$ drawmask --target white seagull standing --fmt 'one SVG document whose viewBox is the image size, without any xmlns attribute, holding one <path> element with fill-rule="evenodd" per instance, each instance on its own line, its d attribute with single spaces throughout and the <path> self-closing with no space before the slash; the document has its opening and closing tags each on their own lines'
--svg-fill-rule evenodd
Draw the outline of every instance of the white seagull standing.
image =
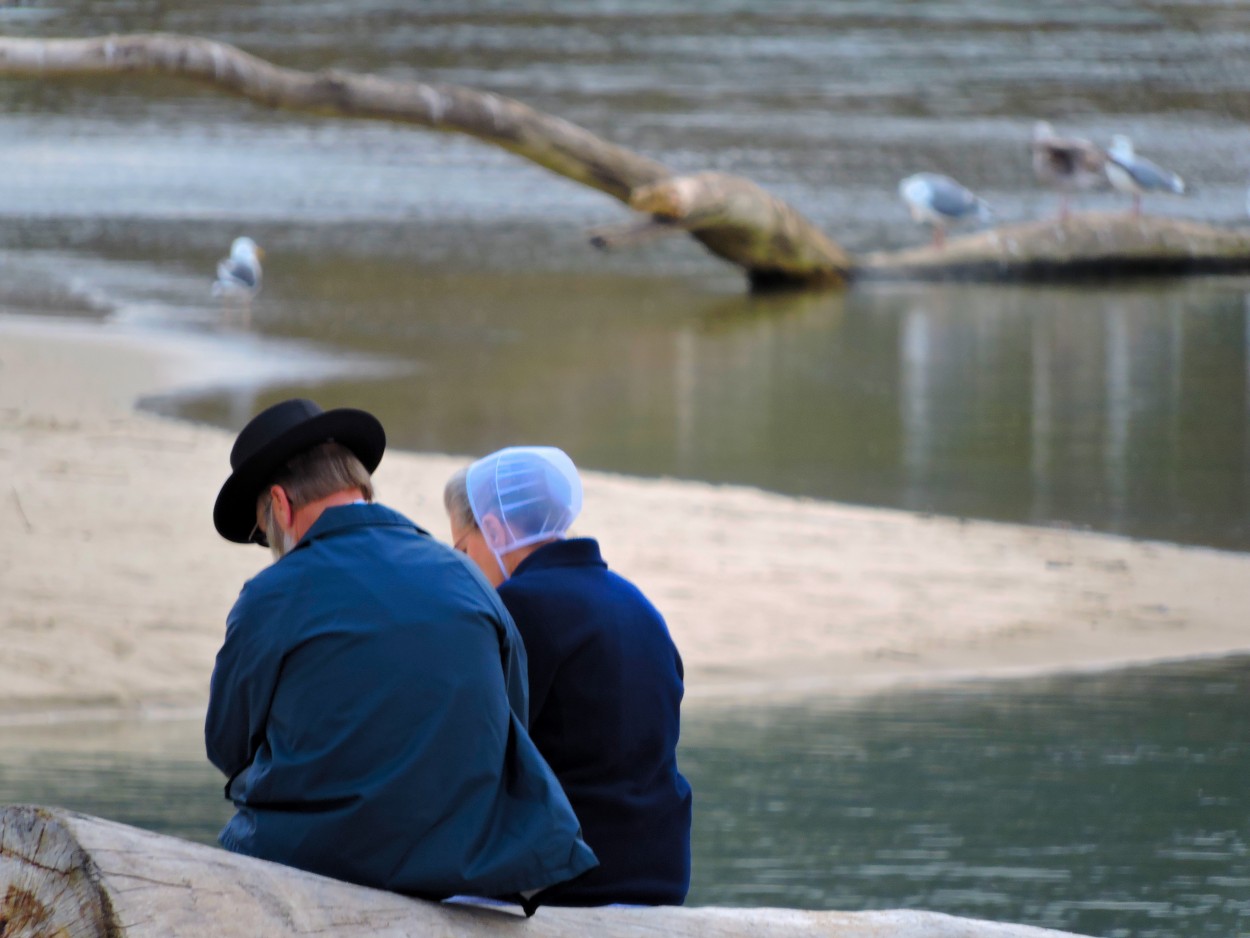
<svg viewBox="0 0 1250 938">
<path fill-rule="evenodd" d="M 1180 176 L 1159 166 L 1153 162 L 1135 154 L 1132 142 L 1126 135 L 1114 135 L 1111 147 L 1107 152 L 1106 175 L 1113 187 L 1120 192 L 1130 193 L 1133 198 L 1132 215 L 1141 216 L 1141 197 L 1144 192 L 1151 191 L 1169 192 L 1180 195 L 1185 193 L 1185 185 Z"/>
<path fill-rule="evenodd" d="M 230 255 L 217 263 L 217 279 L 213 284 L 211 290 L 213 296 L 236 300 L 248 303 L 259 293 L 262 282 L 262 271 L 260 260 L 264 252 L 250 237 L 239 237 L 232 242 Z"/>
<path fill-rule="evenodd" d="M 948 224 L 974 216 L 983 221 L 991 218 L 991 211 L 987 203 L 956 181 L 944 175 L 924 172 L 912 175 L 902 180 L 898 187 L 899 195 L 907 205 L 913 220 L 920 224 L 928 223 L 932 226 L 934 247 L 941 248 L 945 242 L 945 229 Z"/>
<path fill-rule="evenodd" d="M 1041 120 L 1035 124 L 1032 141 L 1032 163 L 1035 174 L 1039 181 L 1060 191 L 1061 197 L 1059 216 L 1061 221 L 1068 218 L 1068 200 L 1072 192 L 1095 188 L 1106 184 L 1104 170 L 1107 155 L 1088 139 L 1056 136 L 1050 123 Z"/>
</svg>

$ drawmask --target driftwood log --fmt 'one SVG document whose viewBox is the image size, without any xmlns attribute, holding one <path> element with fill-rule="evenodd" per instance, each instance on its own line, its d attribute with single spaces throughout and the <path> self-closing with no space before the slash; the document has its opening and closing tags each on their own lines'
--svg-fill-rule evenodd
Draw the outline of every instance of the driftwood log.
<svg viewBox="0 0 1250 938">
<path fill-rule="evenodd" d="M 1123 276 L 1154 276 L 1213 273 L 1238 273 L 1250 270 L 1250 229 L 1228 229 L 1186 220 L 1118 213 L 1081 213 L 1061 221 L 1054 219 L 1007 225 L 948 240 L 944 249 L 929 247 L 869 254 L 859 259 L 854 272 L 859 279 L 960 280 L 1055 280 L 1106 279 Z"/>
<path fill-rule="evenodd" d="M 652 938 L 657 935 L 723 938 L 1058 938 L 1068 933 L 1020 925 L 995 923 L 921 911 L 813 912 L 780 909 L 678 908 L 541 909 L 528 921 L 516 909 L 432 903 L 344 883 L 302 871 L 63 810 L 11 805 L 0 812 L 0 938 L 163 938 L 193 936 L 220 938 L 278 938 L 316 934 L 343 936 L 438 936 L 442 938 L 498 938 L 509 935 L 555 938 Z"/>
<path fill-rule="evenodd" d="M 628 203 L 636 191 L 673 176 L 662 164 L 606 141 L 580 127 L 503 96 L 459 86 L 396 81 L 331 69 L 311 73 L 280 67 L 222 42 L 164 33 L 71 39 L 31 39 L 0 36 L 0 75 L 51 78 L 81 75 L 164 74 L 198 81 L 268 106 L 336 116 L 387 120 L 469 135 L 500 147 L 556 173 Z M 705 198 L 683 218 L 671 218 L 671 229 L 688 231 L 716 255 L 744 269 L 751 281 L 830 285 L 843 282 L 850 259 L 794 209 L 744 178 L 719 176 L 715 187 L 722 204 L 710 209 Z"/>
<path fill-rule="evenodd" d="M 1072 216 L 1065 223 L 1043 222 L 1007 226 L 949 241 L 944 250 L 927 247 L 852 257 L 794 208 L 743 177 L 715 172 L 676 176 L 661 163 L 604 140 L 585 129 L 506 97 L 460 86 L 397 81 L 332 69 L 309 73 L 277 66 L 225 43 L 168 33 L 68 39 L 0 38 L 0 76 L 52 79 L 73 76 L 158 74 L 198 81 L 268 106 L 333 116 L 387 120 L 473 136 L 617 199 L 644 215 L 638 222 L 593 231 L 590 241 L 603 248 L 622 247 L 677 233 L 689 233 L 715 255 L 741 268 L 755 287 L 831 288 L 858 279 L 959 279 L 972 280 L 1069 279 L 1250 270 L 1250 232 L 1158 217 Z"/>
</svg>

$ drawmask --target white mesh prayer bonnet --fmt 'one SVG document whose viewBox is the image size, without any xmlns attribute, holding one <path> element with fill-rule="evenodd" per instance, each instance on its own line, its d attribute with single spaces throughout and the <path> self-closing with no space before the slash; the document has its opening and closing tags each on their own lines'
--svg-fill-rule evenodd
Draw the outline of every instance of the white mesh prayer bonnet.
<svg viewBox="0 0 1250 938">
<path fill-rule="evenodd" d="M 497 557 L 536 542 L 564 535 L 582 508 L 582 487 L 575 465 L 563 451 L 554 447 L 509 447 L 488 455 L 470 465 L 466 479 L 467 496 L 477 525 L 484 530 L 483 519 L 491 515 L 500 520 L 504 535 L 503 543 L 489 545 Z"/>
</svg>

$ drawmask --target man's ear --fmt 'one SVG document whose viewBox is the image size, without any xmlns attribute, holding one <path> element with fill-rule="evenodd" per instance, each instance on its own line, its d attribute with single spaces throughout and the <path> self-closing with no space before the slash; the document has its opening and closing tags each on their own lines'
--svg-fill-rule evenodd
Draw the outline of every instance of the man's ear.
<svg viewBox="0 0 1250 938">
<path fill-rule="evenodd" d="M 277 485 L 272 485 L 269 492 L 273 505 L 275 521 L 284 529 L 290 529 L 293 525 L 293 512 L 290 501 L 284 489 Z"/>
<path fill-rule="evenodd" d="M 480 528 L 488 546 L 496 552 L 507 543 L 507 533 L 501 521 L 495 515 L 487 515 L 481 519 Z"/>
</svg>

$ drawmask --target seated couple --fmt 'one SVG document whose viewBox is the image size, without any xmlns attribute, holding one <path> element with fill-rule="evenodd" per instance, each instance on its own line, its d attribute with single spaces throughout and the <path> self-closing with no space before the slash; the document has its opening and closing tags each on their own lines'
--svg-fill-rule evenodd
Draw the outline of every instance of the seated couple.
<svg viewBox="0 0 1250 938">
<path fill-rule="evenodd" d="M 689 886 L 691 792 L 676 763 L 683 667 L 661 616 L 636 588 L 608 570 L 593 539 L 564 539 L 581 506 L 581 483 L 569 458 L 552 447 L 512 448 L 477 461 L 449 481 L 445 495 L 456 552 L 400 514 L 374 502 L 371 475 L 382 458 L 386 436 L 377 419 L 359 409 L 322 410 L 309 400 L 289 400 L 261 412 L 240 432 L 230 455 L 232 470 L 214 505 L 214 526 L 229 541 L 269 545 L 276 561 L 246 583 L 231 612 L 212 678 L 205 732 L 208 757 L 228 778 L 226 793 L 238 809 L 219 837 L 226 848 L 353 882 L 433 899 L 463 894 L 501 898 L 526 905 L 681 904 Z"/>
</svg>

